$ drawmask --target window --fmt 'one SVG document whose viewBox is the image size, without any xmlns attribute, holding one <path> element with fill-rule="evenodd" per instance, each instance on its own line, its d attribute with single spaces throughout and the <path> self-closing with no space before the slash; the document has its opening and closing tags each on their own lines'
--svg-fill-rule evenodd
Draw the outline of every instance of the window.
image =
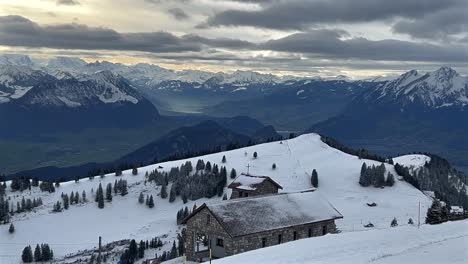
<svg viewBox="0 0 468 264">
<path fill-rule="evenodd" d="M 312 237 L 312 228 L 309 228 L 308 231 L 308 237 Z"/>
<path fill-rule="evenodd" d="M 294 231 L 293 234 L 293 240 L 297 240 L 298 239 L 297 236 L 297 231 Z"/>
<path fill-rule="evenodd" d="M 211 217 L 208 213 L 207 218 L 207 224 L 210 224 L 210 219 Z"/>
<path fill-rule="evenodd" d="M 266 240 L 266 238 L 262 238 L 262 248 L 266 247 L 267 238 Z"/>
<path fill-rule="evenodd" d="M 323 235 L 327 234 L 327 227 L 325 224 L 322 228 L 322 233 Z"/>
<path fill-rule="evenodd" d="M 243 192 L 239 191 L 239 197 L 243 197 Z"/>
<path fill-rule="evenodd" d="M 217 238 L 216 245 L 216 246 L 220 247 L 224 247 L 224 243 L 223 239 Z"/>
<path fill-rule="evenodd" d="M 278 237 L 278 244 L 281 244 L 282 242 L 282 234 L 279 234 Z"/>
</svg>

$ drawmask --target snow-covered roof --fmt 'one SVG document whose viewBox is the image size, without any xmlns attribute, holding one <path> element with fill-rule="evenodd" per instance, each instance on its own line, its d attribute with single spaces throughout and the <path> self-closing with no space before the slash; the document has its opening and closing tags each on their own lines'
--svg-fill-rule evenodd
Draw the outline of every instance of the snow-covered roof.
<svg viewBox="0 0 468 264">
<path fill-rule="evenodd" d="M 205 207 L 209 210 L 223 227 L 232 237 L 236 237 L 261 232 L 288 227 L 341 218 L 343 217 L 330 203 L 322 198 L 317 192 L 308 192 L 286 193 L 279 194 L 236 199 L 203 205 L 189 217 L 184 220 L 185 222 Z"/>
<path fill-rule="evenodd" d="M 463 213 L 464 209 L 463 211 L 463 207 L 459 206 L 451 206 L 450 211 L 452 213 Z"/>
<path fill-rule="evenodd" d="M 256 190 L 258 185 L 264 182 L 265 181 L 269 181 L 280 189 L 283 189 L 282 186 L 267 176 L 258 176 L 247 174 L 241 174 L 227 187 L 232 188 L 234 188 L 246 190 Z"/>
</svg>

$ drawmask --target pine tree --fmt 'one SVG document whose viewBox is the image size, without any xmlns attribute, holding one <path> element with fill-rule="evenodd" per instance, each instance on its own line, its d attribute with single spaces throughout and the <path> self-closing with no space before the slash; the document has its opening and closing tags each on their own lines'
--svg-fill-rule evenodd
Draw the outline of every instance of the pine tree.
<svg viewBox="0 0 468 264">
<path fill-rule="evenodd" d="M 33 260 L 33 256 L 31 246 L 27 246 L 23 249 L 22 254 L 22 261 L 25 263 L 31 263 Z"/>
<path fill-rule="evenodd" d="M 123 180 L 121 186 L 121 196 L 124 196 L 128 194 L 127 185 L 127 181 L 125 180 Z"/>
<path fill-rule="evenodd" d="M 256 151 L 253 153 L 253 158 L 256 159 L 257 159 L 258 155 Z"/>
<path fill-rule="evenodd" d="M 386 186 L 389 186 L 390 187 L 394 185 L 395 181 L 393 174 L 389 173 L 388 172 L 386 182 Z"/>
<path fill-rule="evenodd" d="M 137 258 L 138 254 L 138 250 L 136 242 L 133 238 L 130 243 L 129 250 L 128 248 L 129 254 L 129 259 L 131 262 L 129 263 L 133 263 Z"/>
<path fill-rule="evenodd" d="M 65 210 L 68 210 L 69 206 L 69 199 L 68 194 L 65 194 L 63 197 L 63 205 Z"/>
<path fill-rule="evenodd" d="M 222 163 L 226 163 L 226 158 L 224 154 L 222 158 Z"/>
<path fill-rule="evenodd" d="M 141 192 L 139 196 L 138 202 L 141 204 L 145 203 L 144 202 L 144 196 L 142 192 Z"/>
<path fill-rule="evenodd" d="M 174 240 L 173 243 L 170 253 L 169 258 L 170 256 L 170 260 L 171 259 L 177 258 L 177 250 L 176 245 Z"/>
<path fill-rule="evenodd" d="M 136 166 L 134 167 L 133 167 L 132 171 L 132 175 L 137 175 L 138 174 L 138 170 Z"/>
<path fill-rule="evenodd" d="M 38 262 L 42 261 L 42 254 L 41 249 L 39 245 L 40 244 L 37 244 L 34 251 L 34 261 Z"/>
<path fill-rule="evenodd" d="M 11 223 L 9 229 L 9 233 L 14 233 L 15 232 L 15 228 L 13 224 L 14 223 Z"/>
<path fill-rule="evenodd" d="M 409 218 L 408 223 L 409 225 L 413 225 L 414 224 L 412 218 Z"/>
<path fill-rule="evenodd" d="M 153 196 L 151 195 L 148 202 L 148 206 L 149 208 L 153 208 L 154 207 L 154 203 Z"/>
<path fill-rule="evenodd" d="M 138 258 L 140 259 L 144 258 L 144 254 L 146 246 L 145 245 L 144 241 L 142 240 L 141 239 L 138 249 Z"/>
<path fill-rule="evenodd" d="M 313 168 L 311 179 L 311 183 L 313 187 L 317 188 L 318 186 L 318 174 L 316 170 L 314 169 Z"/>
<path fill-rule="evenodd" d="M 366 187 L 370 186 L 371 183 L 370 178 L 368 171 L 368 167 L 367 167 L 366 163 L 363 163 L 362 168 L 361 166 L 361 171 L 360 175 L 359 184 L 364 187 Z"/>
<path fill-rule="evenodd" d="M 212 169 L 211 163 L 208 161 L 205 166 L 205 171 L 211 171 Z"/>
<path fill-rule="evenodd" d="M 160 195 L 162 199 L 168 198 L 166 197 L 168 196 L 167 189 L 167 185 L 164 181 L 161 187 Z"/>
<path fill-rule="evenodd" d="M 98 189 L 96 193 L 96 201 L 98 204 L 98 208 L 100 208 L 100 209 L 104 208 L 104 196 L 102 186 L 100 182 Z"/>
<path fill-rule="evenodd" d="M 391 222 L 391 227 L 395 227 L 398 226 L 398 223 L 396 218 L 394 218 Z"/>
<path fill-rule="evenodd" d="M 85 190 L 83 190 L 82 195 L 82 199 L 83 203 L 86 203 L 87 201 L 86 194 Z"/>
<path fill-rule="evenodd" d="M 235 179 L 237 177 L 237 173 L 235 169 L 233 167 L 230 174 L 230 178 L 233 179 Z"/>
<path fill-rule="evenodd" d="M 273 163 L 272 165 L 272 169 L 275 170 L 276 168 L 276 163 Z"/>
<path fill-rule="evenodd" d="M 171 187 L 170 193 L 169 196 L 169 202 L 171 202 L 171 203 L 175 201 L 176 197 L 176 192 L 174 187 L 174 183 Z"/>
<path fill-rule="evenodd" d="M 106 189 L 106 200 L 110 202 L 111 200 L 112 202 L 112 184 L 110 183 L 108 183 Z"/>
</svg>

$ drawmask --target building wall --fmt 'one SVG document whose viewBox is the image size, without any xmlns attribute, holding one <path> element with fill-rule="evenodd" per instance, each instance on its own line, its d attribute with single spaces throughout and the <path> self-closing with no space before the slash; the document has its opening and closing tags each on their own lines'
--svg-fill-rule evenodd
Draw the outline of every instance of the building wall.
<svg viewBox="0 0 468 264">
<path fill-rule="evenodd" d="M 219 238 L 223 239 L 224 243 L 224 249 L 226 256 L 232 255 L 232 249 L 233 247 L 232 240 L 219 223 L 216 219 L 206 207 L 199 212 L 187 221 L 186 233 L 187 237 L 186 238 L 185 249 L 187 260 L 194 261 L 199 261 L 200 258 L 208 256 L 208 252 L 200 253 L 196 253 L 194 249 L 195 243 L 195 238 L 196 234 L 204 234 L 210 237 L 212 241 L 213 255 L 219 254 L 222 249 L 216 247 L 216 239 Z M 207 222 L 208 215 L 210 215 L 210 220 L 209 225 Z"/>
<path fill-rule="evenodd" d="M 248 193 L 248 197 L 253 196 L 269 194 L 277 194 L 278 190 L 277 186 L 272 183 L 268 180 L 266 180 L 261 183 L 256 185 L 256 189 L 254 190 L 245 190 L 234 188 L 232 189 L 232 193 L 230 199 L 236 199 L 241 197 L 240 192 L 244 193 Z"/>
<path fill-rule="evenodd" d="M 327 221 L 305 225 L 291 227 L 270 231 L 234 238 L 233 245 L 232 253 L 237 254 L 248 251 L 257 249 L 262 248 L 262 239 L 265 238 L 266 240 L 266 247 L 276 245 L 278 245 L 278 235 L 282 234 L 282 243 L 290 242 L 294 240 L 294 231 L 298 232 L 296 240 L 301 239 L 308 238 L 308 231 L 310 227 L 312 232 L 311 237 L 314 237 L 323 235 L 323 227 L 326 226 L 327 233 L 332 233 L 336 231 L 336 226 L 333 219 Z"/>
<path fill-rule="evenodd" d="M 199 261 L 203 258 L 208 256 L 208 252 L 204 252 L 196 253 L 194 249 L 196 233 L 208 235 L 212 241 L 212 251 L 214 257 L 218 256 L 223 253 L 228 256 L 256 249 L 262 248 L 262 239 L 266 238 L 266 247 L 276 245 L 278 245 L 278 235 L 282 235 L 282 243 L 290 242 L 294 240 L 294 232 L 297 232 L 296 240 L 309 237 L 309 227 L 311 230 L 311 237 L 314 237 L 323 235 L 323 228 L 325 225 L 327 233 L 333 233 L 337 230 L 334 220 L 329 220 L 321 222 L 291 227 L 247 235 L 241 237 L 231 238 L 207 208 L 204 208 L 199 212 L 187 221 L 185 251 L 187 256 L 187 260 L 194 261 Z M 220 253 L 223 248 L 217 248 L 215 243 L 217 238 L 223 239 L 224 245 L 224 252 Z M 207 223 L 207 218 L 210 214 L 210 224 Z"/>
</svg>

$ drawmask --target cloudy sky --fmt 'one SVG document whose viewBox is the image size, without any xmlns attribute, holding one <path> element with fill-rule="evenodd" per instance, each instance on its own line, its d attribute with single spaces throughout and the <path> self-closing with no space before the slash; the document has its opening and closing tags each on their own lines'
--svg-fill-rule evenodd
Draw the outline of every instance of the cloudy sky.
<svg viewBox="0 0 468 264">
<path fill-rule="evenodd" d="M 409 69 L 432 70 L 444 65 L 453 67 L 465 75 L 468 71 L 468 0 L 256 0 L 15 0 L 0 0 L 0 53 L 20 53 L 42 58 L 59 55 L 80 57 L 89 61 L 104 60 L 126 63 L 149 62 L 175 69 L 192 68 L 217 71 L 222 70 L 249 69 L 280 74 L 312 75 L 348 75 L 356 78 L 384 74 L 395 74 Z"/>
</svg>

